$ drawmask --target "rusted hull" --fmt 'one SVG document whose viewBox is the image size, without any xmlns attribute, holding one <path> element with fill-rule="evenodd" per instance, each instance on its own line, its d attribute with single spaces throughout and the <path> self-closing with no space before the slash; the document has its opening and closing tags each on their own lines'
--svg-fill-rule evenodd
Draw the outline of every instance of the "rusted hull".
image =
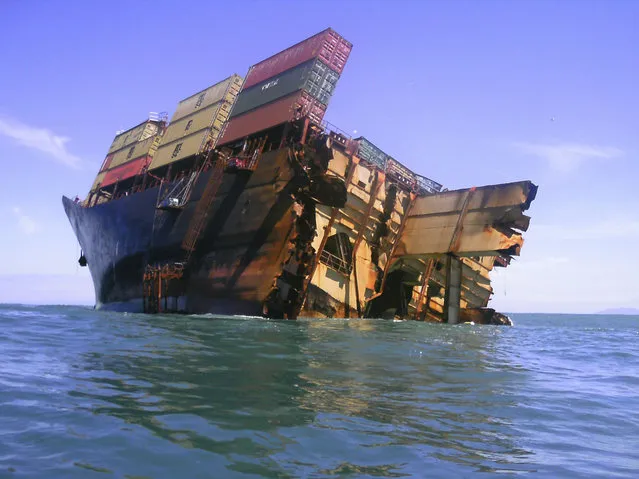
<svg viewBox="0 0 639 479">
<path fill-rule="evenodd" d="M 401 183 L 390 177 L 371 163 L 366 163 L 341 151 L 336 151 L 328 171 L 347 180 L 348 200 L 344 208 L 336 209 L 317 207 L 318 236 L 312 244 L 320 259 L 313 272 L 301 314 L 307 316 L 327 315 L 337 317 L 351 317 L 359 315 L 437 321 L 447 321 L 446 303 L 451 283 L 446 267 L 448 257 L 457 262 L 461 278 L 455 287 L 459 290 L 457 307 L 465 312 L 456 319 L 462 321 L 471 313 L 489 323 L 486 315 L 476 315 L 476 311 L 485 310 L 492 294 L 490 273 L 494 267 L 508 265 L 511 255 L 519 255 L 523 242 L 522 232 L 528 228 L 529 218 L 523 214 L 535 197 L 537 187 L 528 181 L 439 193 L 426 196 L 416 196 Z M 342 236 L 342 243 L 348 242 L 351 261 L 334 248 L 326 254 L 327 238 Z"/>
<path fill-rule="evenodd" d="M 345 201 L 330 202 L 340 194 L 311 194 L 295 164 L 295 148 L 283 148 L 263 154 L 257 169 L 251 173 L 225 174 L 208 213 L 208 218 L 187 276 L 181 278 L 179 287 L 163 291 L 164 310 L 194 313 L 261 315 L 272 317 L 392 317 L 445 322 L 451 302 L 450 263 L 461 278 L 455 286 L 460 322 L 466 317 L 484 318 L 491 294 L 490 273 L 496 263 L 501 265 L 519 252 L 523 241 L 520 231 L 528 228 L 528 219 L 522 213 L 534 198 L 536 187 L 527 181 L 419 197 L 378 168 L 333 145 L 323 183 L 329 193 L 345 185 Z M 89 264 L 96 291 L 97 307 L 138 312 L 144 310 L 143 267 L 151 262 L 174 261 L 184 253 L 180 246 L 211 175 L 202 173 L 188 205 L 179 212 L 156 210 L 157 188 L 85 209 L 65 198 L 64 205 Z"/>
<path fill-rule="evenodd" d="M 295 183 L 284 151 L 269 153 L 260 168 L 251 175 L 227 174 L 209 211 L 209 220 L 194 255 L 193 267 L 178 293 L 169 290 L 165 309 L 188 313 L 261 314 L 263 301 L 278 270 L 278 259 L 286 250 L 286 238 L 295 219 L 289 190 Z M 196 205 L 210 177 L 209 173 L 202 173 L 187 208 L 177 212 L 157 210 L 158 188 L 151 188 L 145 191 L 87 208 L 64 197 L 63 205 L 88 263 L 95 290 L 97 309 L 137 312 L 143 312 L 143 280 L 146 264 L 180 260 L 184 254 L 181 244 Z"/>
</svg>

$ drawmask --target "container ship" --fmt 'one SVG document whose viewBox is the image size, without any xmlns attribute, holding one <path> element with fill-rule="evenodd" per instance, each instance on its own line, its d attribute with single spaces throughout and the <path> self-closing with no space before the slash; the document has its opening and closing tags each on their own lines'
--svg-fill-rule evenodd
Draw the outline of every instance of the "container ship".
<svg viewBox="0 0 639 479">
<path fill-rule="evenodd" d="M 524 214 L 536 196 L 537 186 L 527 180 L 451 191 L 427 177 L 412 171 L 366 137 L 354 138 L 324 121 L 324 115 L 351 53 L 352 44 L 329 28 L 250 67 L 244 78 L 236 73 L 179 102 L 169 122 L 168 113 L 153 114 L 134 127 L 117 133 L 85 199 L 62 197 L 65 211 L 81 248 L 80 265 L 89 267 L 95 291 L 95 308 L 129 312 L 245 315 L 289 319 L 300 317 L 363 317 L 412 319 L 437 322 L 509 323 L 507 318 L 487 306 L 492 293 L 490 274 L 495 267 L 508 267 L 513 256 L 519 255 L 530 218 Z"/>
</svg>

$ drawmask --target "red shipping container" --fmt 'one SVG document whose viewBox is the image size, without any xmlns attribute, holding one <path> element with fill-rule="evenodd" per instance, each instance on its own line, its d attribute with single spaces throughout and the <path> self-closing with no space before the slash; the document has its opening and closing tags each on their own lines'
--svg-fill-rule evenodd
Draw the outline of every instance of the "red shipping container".
<svg viewBox="0 0 639 479">
<path fill-rule="evenodd" d="M 123 180 L 141 173 L 142 170 L 150 164 L 152 158 L 149 156 L 143 156 L 118 166 L 107 172 L 102 182 L 101 186 L 106 186 L 114 183 L 119 180 Z"/>
<path fill-rule="evenodd" d="M 294 119 L 307 116 L 316 123 L 320 123 L 326 110 L 325 106 L 304 91 L 297 92 L 236 117 L 229 121 L 217 145 L 222 145 L 269 128 L 282 124 Z"/>
<path fill-rule="evenodd" d="M 341 74 L 352 49 L 352 44 L 347 41 L 333 30 L 329 28 L 293 46 L 254 65 L 250 68 L 242 89 L 247 89 L 272 77 L 314 58 L 319 58 L 333 70 Z"/>
</svg>

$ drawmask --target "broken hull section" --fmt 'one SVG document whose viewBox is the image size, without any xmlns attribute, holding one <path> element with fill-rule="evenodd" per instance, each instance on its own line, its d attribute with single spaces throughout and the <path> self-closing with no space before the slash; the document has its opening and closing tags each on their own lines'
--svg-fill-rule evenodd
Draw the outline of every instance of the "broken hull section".
<svg viewBox="0 0 639 479">
<path fill-rule="evenodd" d="M 473 321 L 502 323 L 502 318 L 487 307 L 491 296 L 490 273 L 494 267 L 507 266 L 512 256 L 519 255 L 523 242 L 522 232 L 528 228 L 529 218 L 523 214 L 535 198 L 537 187 L 528 181 L 417 196 L 385 173 L 349 155 L 336 151 L 329 167 L 330 171 L 345 178 L 349 195 L 345 207 L 338 209 L 318 208 L 318 236 L 313 245 L 319 252 L 319 261 L 313 274 L 302 315 L 389 317 L 445 322 Z M 334 259 L 335 254 L 345 260 L 334 247 L 327 253 L 323 249 L 322 236 L 330 239 L 341 236 L 353 261 L 340 263 Z"/>
</svg>

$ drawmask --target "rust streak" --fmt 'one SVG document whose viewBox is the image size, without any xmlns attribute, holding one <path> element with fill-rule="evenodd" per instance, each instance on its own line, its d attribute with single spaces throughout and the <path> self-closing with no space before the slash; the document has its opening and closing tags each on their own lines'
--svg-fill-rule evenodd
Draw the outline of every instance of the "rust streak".
<svg viewBox="0 0 639 479">
<path fill-rule="evenodd" d="M 423 308 L 423 301 L 425 293 L 428 287 L 428 283 L 432 274 L 432 271 L 434 267 L 435 261 L 433 258 L 430 258 L 427 265 L 422 282 L 417 307 L 416 315 L 416 319 L 419 319 Z"/>
<path fill-rule="evenodd" d="M 340 208 L 335 207 L 332 211 L 327 225 L 326 225 L 322 239 L 317 251 L 310 271 L 304 282 L 302 293 L 302 300 L 298 309 L 296 316 L 302 311 L 305 305 L 307 296 L 308 286 L 314 275 L 320 259 L 321 254 L 325 246 L 336 218 L 339 212 Z M 346 179 L 346 185 L 349 186 L 356 168 L 355 167 L 359 162 L 359 157 L 353 156 L 350 165 L 350 169 Z"/>
<path fill-rule="evenodd" d="M 377 170 L 373 185 L 370 190 L 370 198 L 366 210 L 365 217 L 361 225 L 353 247 L 352 256 L 352 263 L 354 266 L 353 270 L 355 278 L 355 284 L 356 302 L 358 317 L 362 317 L 360 302 L 359 287 L 356 269 L 357 261 L 356 254 L 367 229 L 371 214 L 380 189 L 384 184 L 385 174 Z"/>
<path fill-rule="evenodd" d="M 476 190 L 476 186 L 469 189 L 462 206 L 454 232 L 452 236 L 448 251 L 451 252 L 456 252 L 459 247 L 459 242 L 461 238 L 461 234 L 463 230 L 463 223 L 467 213 L 472 193 Z"/>
<path fill-rule="evenodd" d="M 400 242 L 408 217 L 417 197 L 416 193 L 410 192 L 410 201 L 402 218 L 395 240 L 390 249 L 384 269 L 382 280 L 379 291 L 367 299 L 367 303 L 383 294 L 385 283 L 395 250 Z"/>
</svg>

